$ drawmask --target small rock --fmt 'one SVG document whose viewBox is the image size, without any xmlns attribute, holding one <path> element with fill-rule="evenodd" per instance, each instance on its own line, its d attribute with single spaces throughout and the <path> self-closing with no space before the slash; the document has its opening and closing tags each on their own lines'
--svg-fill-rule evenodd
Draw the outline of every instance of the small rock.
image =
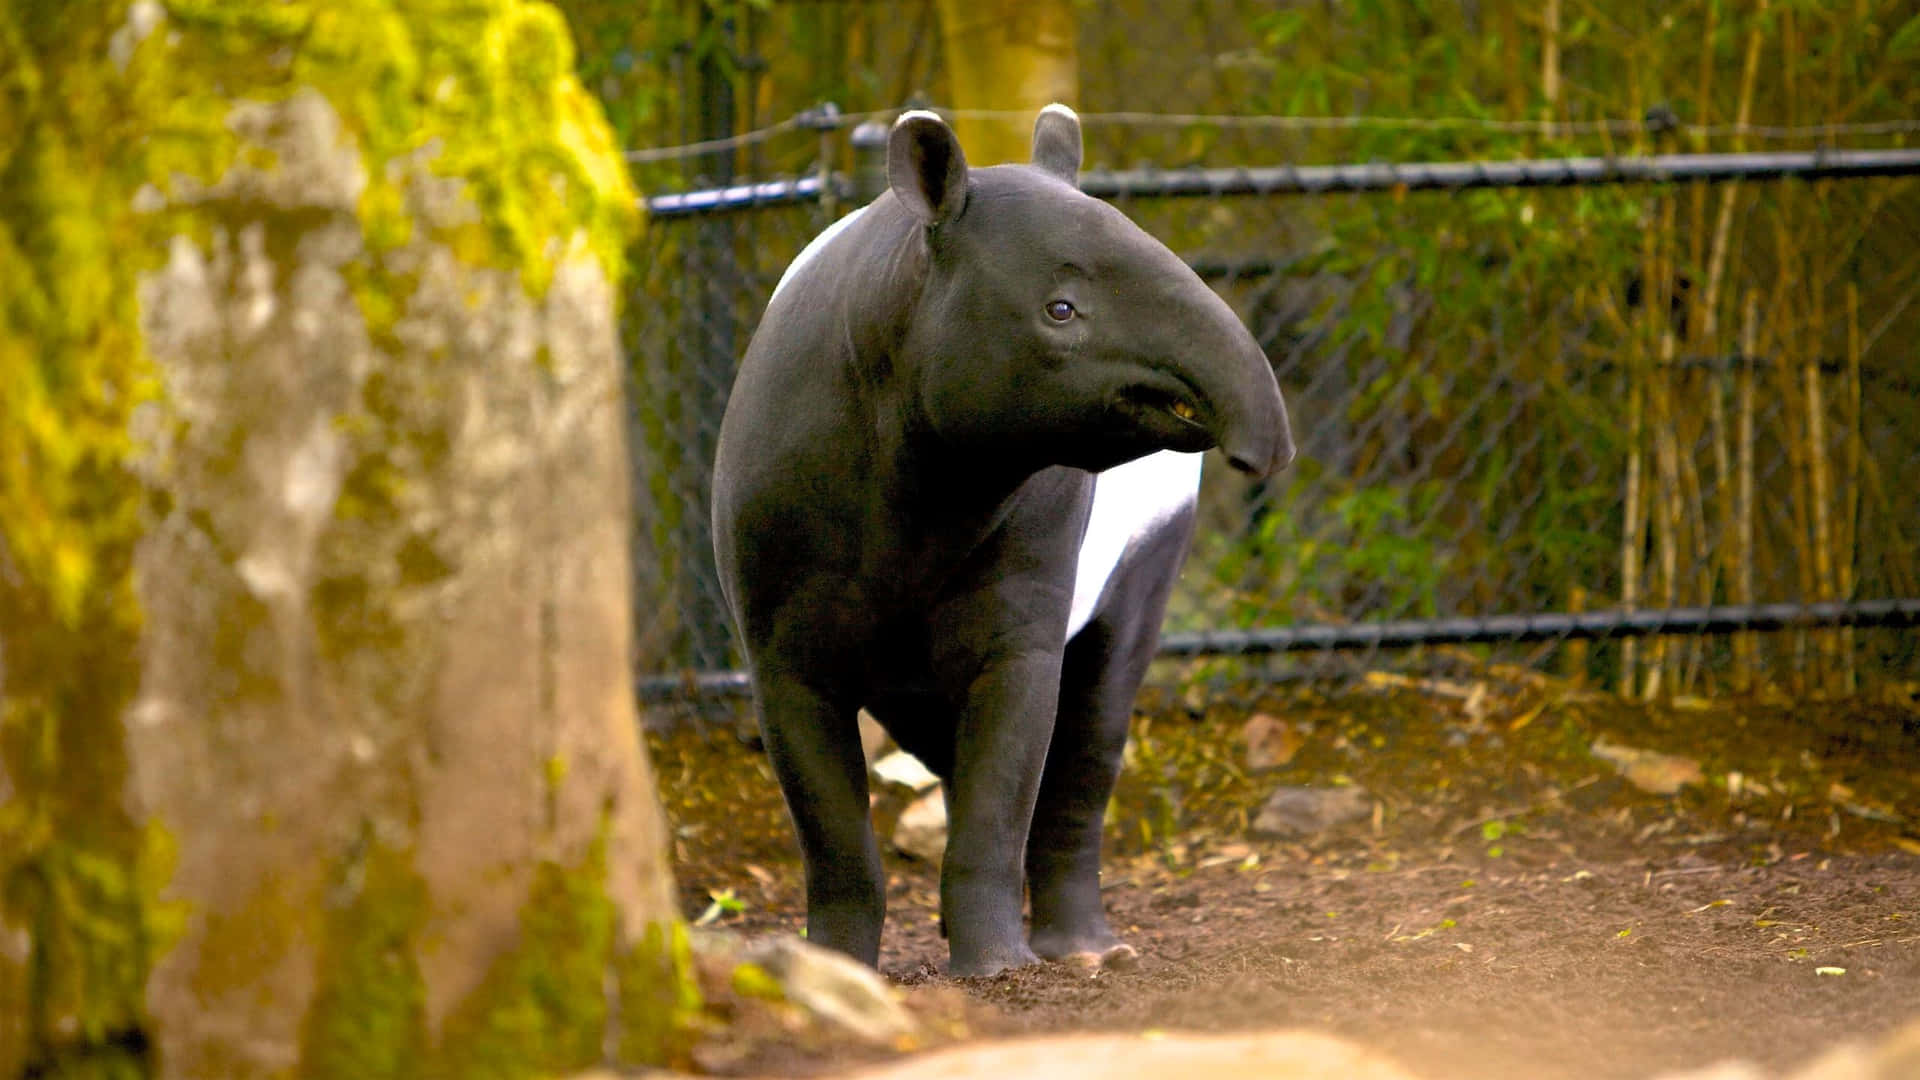
<svg viewBox="0 0 1920 1080">
<path fill-rule="evenodd" d="M 1312 836 L 1342 823 L 1364 818 L 1372 811 L 1371 795 L 1362 787 L 1316 788 L 1284 786 L 1275 790 L 1267 799 L 1252 824 L 1251 831 L 1258 836 L 1281 837 Z"/>
<path fill-rule="evenodd" d="M 778 979 L 787 999 L 818 1019 L 871 1043 L 889 1045 L 917 1036 L 916 1025 L 894 992 L 877 972 L 842 954 L 809 944 L 797 938 L 783 936 L 766 940 L 752 947 L 744 958 Z"/>
<path fill-rule="evenodd" d="M 898 851 L 938 865 L 943 857 L 947 838 L 947 818 L 944 795 L 940 790 L 934 790 L 922 795 L 902 811 L 892 835 L 892 844 Z"/>
<path fill-rule="evenodd" d="M 865 708 L 858 711 L 858 721 L 860 737 L 865 760 L 871 765 L 882 756 L 890 742 L 890 737 L 873 716 Z"/>
<path fill-rule="evenodd" d="M 1266 713 L 1253 715 L 1242 728 L 1241 737 L 1244 745 L 1248 769 L 1258 772 L 1284 766 L 1290 762 L 1303 744 L 1305 739 L 1295 728 Z"/>
<path fill-rule="evenodd" d="M 907 787 L 916 793 L 925 793 L 940 784 L 939 777 L 931 773 L 920 760 L 904 751 L 896 751 L 873 763 L 871 772 L 883 781 Z"/>
<path fill-rule="evenodd" d="M 1685 784 L 1702 782 L 1703 776 L 1701 766 L 1697 761 L 1684 757 L 1612 744 L 1597 739 L 1590 748 L 1591 754 L 1615 766 L 1629 783 L 1651 794 L 1673 795 Z"/>
</svg>

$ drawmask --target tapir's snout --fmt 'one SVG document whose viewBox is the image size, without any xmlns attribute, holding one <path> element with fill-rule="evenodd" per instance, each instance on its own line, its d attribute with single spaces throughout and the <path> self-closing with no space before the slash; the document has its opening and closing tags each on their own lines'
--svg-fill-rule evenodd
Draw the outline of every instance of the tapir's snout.
<svg viewBox="0 0 1920 1080">
<path fill-rule="evenodd" d="M 1127 291 L 1136 300 L 1124 309 L 1113 339 L 1143 345 L 1145 354 L 1133 353 L 1142 368 L 1174 375 L 1196 399 L 1198 414 L 1181 414 L 1195 426 L 1201 427 L 1236 470 L 1260 478 L 1287 467 L 1295 457 L 1295 446 L 1281 392 L 1266 354 L 1232 307 L 1173 252 L 1127 221 L 1123 229 L 1136 237 L 1128 264 L 1150 283 Z"/>
<path fill-rule="evenodd" d="M 1214 346 L 1207 357 L 1190 368 L 1211 405 L 1213 437 L 1233 469 L 1261 478 L 1288 466 L 1296 452 L 1285 405 L 1271 366 L 1261 348 L 1230 308 L 1207 289 L 1207 298 L 1212 301 Z"/>
</svg>

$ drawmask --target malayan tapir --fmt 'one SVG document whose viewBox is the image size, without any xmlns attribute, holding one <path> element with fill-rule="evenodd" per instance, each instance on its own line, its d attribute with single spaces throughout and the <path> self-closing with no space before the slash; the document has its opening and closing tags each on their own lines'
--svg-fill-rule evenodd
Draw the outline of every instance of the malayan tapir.
<svg viewBox="0 0 1920 1080">
<path fill-rule="evenodd" d="M 1111 964 L 1134 955 L 1108 928 L 1098 886 L 1104 810 L 1117 777 L 1134 697 L 1156 645 L 1167 596 L 1192 534 L 1201 452 L 1218 444 L 1233 467 L 1258 476 L 1287 465 L 1294 451 L 1282 398 L 1266 356 L 1230 308 L 1175 255 L 1114 208 L 1077 190 L 1082 144 L 1078 117 L 1055 104 L 1037 118 L 1031 163 L 969 169 L 953 131 L 933 112 L 908 111 L 890 128 L 886 192 L 818 237 L 788 269 L 745 353 L 722 422 L 712 489 L 717 566 L 749 667 L 759 725 L 801 843 L 810 940 L 875 965 L 884 913 L 883 880 L 856 717 L 862 706 L 942 780 L 950 819 L 939 897 L 953 975 L 984 975 L 1044 958 Z M 1031 931 L 1023 929 L 1023 885 L 1031 899 Z"/>
</svg>

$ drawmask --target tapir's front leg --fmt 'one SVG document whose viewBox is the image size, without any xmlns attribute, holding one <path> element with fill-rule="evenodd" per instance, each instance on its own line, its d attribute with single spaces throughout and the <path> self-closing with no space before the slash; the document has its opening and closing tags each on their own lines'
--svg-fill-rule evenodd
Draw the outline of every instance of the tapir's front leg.
<svg viewBox="0 0 1920 1080">
<path fill-rule="evenodd" d="M 873 966 L 877 961 L 885 904 L 881 861 L 870 821 L 866 767 L 853 710 L 832 702 L 798 678 L 782 674 L 763 674 L 756 682 L 756 700 L 764 741 L 801 843 L 807 887 L 808 937 L 812 943 L 839 951 Z"/>
<path fill-rule="evenodd" d="M 1119 772 L 1136 693 L 1158 647 L 1160 627 L 1170 592 L 1195 527 L 1191 505 L 1134 545 L 1108 583 L 1105 598 L 1089 623 L 1066 645 L 1062 667 L 1060 704 L 1028 841 L 1027 868 L 1032 915 L 1031 945 L 1041 957 L 1085 964 L 1120 964 L 1138 955 L 1111 932 L 1104 913 L 1100 884 L 1100 861 L 1105 811 Z"/>
<path fill-rule="evenodd" d="M 1024 857 L 1028 832 L 1057 706 L 1060 653 L 1056 630 L 1051 641 L 1036 633 L 989 658 L 968 688 L 955 744 L 954 772 L 949 800 L 949 838 L 942 870 L 941 910 L 950 943 L 950 975 L 988 975 L 1038 961 L 1026 942 L 1023 920 Z"/>
</svg>

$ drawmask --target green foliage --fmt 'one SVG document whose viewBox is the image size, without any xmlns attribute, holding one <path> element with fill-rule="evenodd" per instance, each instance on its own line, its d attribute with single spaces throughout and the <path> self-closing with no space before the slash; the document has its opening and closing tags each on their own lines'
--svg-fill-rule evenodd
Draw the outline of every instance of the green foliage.
<svg viewBox="0 0 1920 1080">
<path fill-rule="evenodd" d="M 1334 493 L 1313 517 L 1277 512 L 1264 514 L 1244 536 L 1203 538 L 1199 563 L 1208 567 L 1234 600 L 1227 613 L 1232 625 L 1249 626 L 1265 622 L 1275 607 L 1318 612 L 1348 610 L 1359 604 L 1397 612 L 1434 614 L 1435 590 L 1445 569 L 1441 532 L 1431 514 L 1441 486 L 1431 481 L 1409 489 L 1380 485 Z M 1216 622 L 1222 613 L 1217 608 L 1201 617 Z M 1284 506 L 1298 501 L 1291 494 L 1278 500 Z M 1292 487 L 1299 490 L 1306 482 L 1297 478 Z"/>
</svg>

